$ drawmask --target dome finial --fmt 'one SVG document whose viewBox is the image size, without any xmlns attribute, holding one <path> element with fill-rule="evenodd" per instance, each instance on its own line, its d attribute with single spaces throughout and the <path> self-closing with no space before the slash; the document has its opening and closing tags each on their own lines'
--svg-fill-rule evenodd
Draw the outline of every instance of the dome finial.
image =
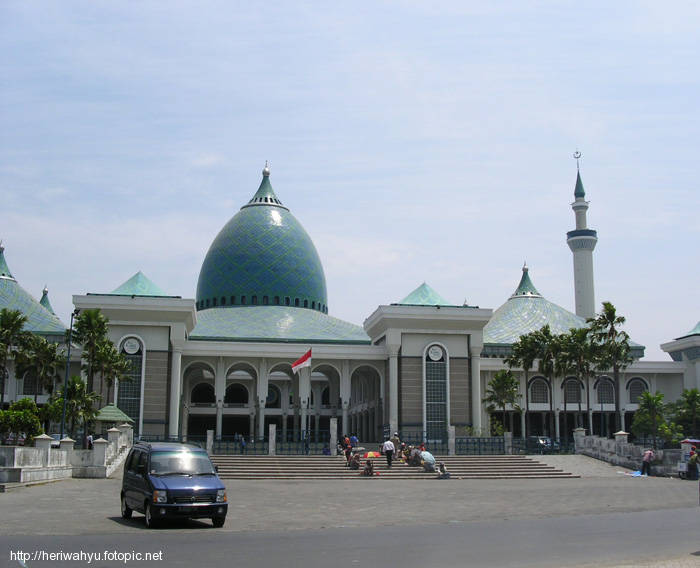
<svg viewBox="0 0 700 568">
<path fill-rule="evenodd" d="M 576 160 L 577 166 L 577 172 L 579 169 L 579 161 L 582 156 L 581 152 L 577 149 L 574 153 L 573 156 Z"/>
<path fill-rule="evenodd" d="M 42 291 L 44 295 L 47 295 L 49 290 L 48 291 L 48 287 L 46 283 Z"/>
<path fill-rule="evenodd" d="M 527 273 L 529 269 L 526 262 L 525 260 L 522 269 L 522 271 L 525 273 Z"/>
<path fill-rule="evenodd" d="M 263 172 L 262 172 L 264 177 L 269 177 L 270 175 L 270 169 L 268 161 L 266 159 L 264 170 L 263 168 Z"/>
</svg>

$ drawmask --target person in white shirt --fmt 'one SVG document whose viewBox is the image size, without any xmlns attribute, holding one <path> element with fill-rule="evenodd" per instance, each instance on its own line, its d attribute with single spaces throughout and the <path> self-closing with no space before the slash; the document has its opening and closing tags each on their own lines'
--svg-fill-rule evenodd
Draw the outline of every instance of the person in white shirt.
<svg viewBox="0 0 700 568">
<path fill-rule="evenodd" d="M 395 450 L 395 446 L 391 440 L 387 438 L 385 442 L 383 443 L 382 448 L 387 460 L 387 464 L 388 468 L 392 468 L 392 460 L 393 454 Z"/>
</svg>

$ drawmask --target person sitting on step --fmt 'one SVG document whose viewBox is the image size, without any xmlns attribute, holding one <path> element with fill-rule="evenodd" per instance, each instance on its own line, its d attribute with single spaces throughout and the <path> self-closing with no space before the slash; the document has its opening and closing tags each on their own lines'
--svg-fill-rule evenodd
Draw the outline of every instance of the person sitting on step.
<svg viewBox="0 0 700 568">
<path fill-rule="evenodd" d="M 349 466 L 351 470 L 359 470 L 361 464 L 360 459 L 360 455 L 358 454 L 354 454 L 350 460 L 349 462 Z"/>
<path fill-rule="evenodd" d="M 362 476 L 366 476 L 370 477 L 374 475 L 373 465 L 373 461 L 368 459 L 362 472 L 361 473 Z"/>
</svg>

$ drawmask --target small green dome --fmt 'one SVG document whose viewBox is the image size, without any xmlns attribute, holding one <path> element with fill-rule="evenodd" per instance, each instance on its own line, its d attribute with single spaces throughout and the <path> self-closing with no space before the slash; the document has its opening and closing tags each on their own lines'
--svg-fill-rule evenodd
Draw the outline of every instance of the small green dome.
<svg viewBox="0 0 700 568">
<path fill-rule="evenodd" d="M 269 168 L 263 169 L 263 179 L 258 190 L 251 200 L 224 226 L 211 245 L 202 265 L 197 286 L 196 303 L 198 310 L 216 307 L 235 307 L 257 305 L 278 305 L 305 308 L 327 313 L 327 297 L 325 276 L 321 262 L 312 240 L 301 225 L 276 196 L 269 181 Z"/>
</svg>

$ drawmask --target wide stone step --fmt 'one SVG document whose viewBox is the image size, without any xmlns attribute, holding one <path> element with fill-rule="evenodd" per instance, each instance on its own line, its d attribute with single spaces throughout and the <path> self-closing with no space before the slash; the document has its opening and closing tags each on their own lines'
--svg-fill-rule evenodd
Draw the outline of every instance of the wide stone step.
<svg viewBox="0 0 700 568">
<path fill-rule="evenodd" d="M 353 479 L 366 479 L 356 470 L 347 469 L 343 456 L 276 456 L 214 455 L 211 460 L 217 465 L 221 479 L 241 480 L 250 479 L 307 480 Z M 443 461 L 454 479 L 510 479 L 567 478 L 579 477 L 542 463 L 526 456 L 436 456 L 437 461 Z M 388 469 L 385 458 L 373 458 L 378 478 L 399 480 L 404 479 L 435 479 L 435 473 L 424 473 L 421 468 L 409 466 L 396 462 L 392 468 Z"/>
</svg>

